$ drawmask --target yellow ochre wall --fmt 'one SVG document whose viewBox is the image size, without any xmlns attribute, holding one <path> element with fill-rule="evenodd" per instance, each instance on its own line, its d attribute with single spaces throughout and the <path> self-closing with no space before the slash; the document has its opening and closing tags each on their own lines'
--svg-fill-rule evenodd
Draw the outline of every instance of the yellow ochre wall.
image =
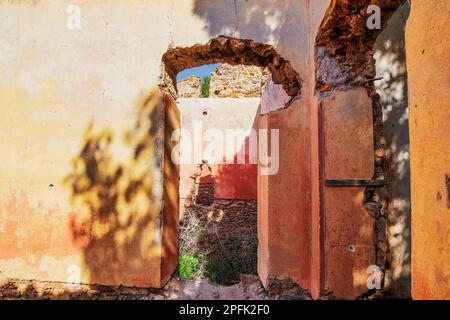
<svg viewBox="0 0 450 320">
<path fill-rule="evenodd" d="M 449 70 L 450 50 L 448 17 L 450 12 L 450 2 L 445 0 L 413 1 L 406 31 L 406 54 L 408 77 L 410 121 L 411 182 L 412 218 L 412 299 L 450 299 L 450 197 L 450 158 L 450 105 L 450 75 Z"/>
<path fill-rule="evenodd" d="M 282 55 L 296 64 L 298 57 L 292 45 L 299 7 L 289 10 L 296 1 L 238 1 L 236 11 L 233 2 L 192 0 L 172 1 L 160 0 L 134 1 L 93 0 L 25 1 L 1 1 L 0 9 L 0 277 L 160 287 L 174 267 L 174 261 L 160 260 L 175 247 L 161 249 L 163 220 L 161 214 L 163 199 L 171 197 L 163 186 L 163 165 L 164 109 L 157 95 L 161 57 L 171 44 L 185 47 L 207 42 L 212 37 L 223 34 L 276 45 Z M 69 5 L 78 5 L 81 10 L 81 30 L 69 30 L 66 25 L 71 13 L 67 12 Z"/>
</svg>

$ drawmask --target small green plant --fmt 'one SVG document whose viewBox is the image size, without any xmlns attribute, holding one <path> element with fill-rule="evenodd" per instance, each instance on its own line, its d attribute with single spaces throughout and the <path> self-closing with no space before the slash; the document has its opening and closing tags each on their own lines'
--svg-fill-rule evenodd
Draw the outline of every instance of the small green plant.
<svg viewBox="0 0 450 320">
<path fill-rule="evenodd" d="M 210 89 L 210 81 L 211 77 L 209 76 L 204 76 L 202 82 L 202 96 L 206 98 L 209 97 Z"/>
<path fill-rule="evenodd" d="M 182 255 L 179 257 L 179 261 L 178 272 L 180 277 L 183 278 L 191 279 L 195 276 L 197 271 L 198 271 L 199 265 L 199 260 L 197 257 L 186 255 Z"/>
</svg>

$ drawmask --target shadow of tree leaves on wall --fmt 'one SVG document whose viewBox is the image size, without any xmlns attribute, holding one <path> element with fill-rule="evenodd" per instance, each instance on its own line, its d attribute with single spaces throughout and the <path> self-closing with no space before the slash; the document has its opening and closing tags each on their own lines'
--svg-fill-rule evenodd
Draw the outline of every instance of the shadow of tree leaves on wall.
<svg viewBox="0 0 450 320">
<path fill-rule="evenodd" d="M 405 45 L 405 28 L 410 8 L 407 3 L 399 8 L 389 21 L 387 27 L 378 37 L 374 47 L 377 71 L 378 76 L 383 76 L 383 80 L 375 83 L 377 91 L 380 95 L 383 108 L 383 116 L 384 130 L 386 141 L 385 170 L 389 184 L 386 190 L 386 208 L 388 220 L 388 243 L 387 272 L 386 276 L 387 284 L 387 294 L 399 297 L 410 297 L 411 283 L 410 267 L 411 261 L 410 214 L 410 176 L 408 102 L 408 96 Z"/>
<path fill-rule="evenodd" d="M 72 162 L 72 171 L 65 179 L 65 183 L 71 186 L 71 200 L 80 211 L 69 220 L 74 243 L 82 249 L 84 262 L 83 277 L 91 283 L 153 286 L 159 284 L 159 247 L 159 218 L 161 209 L 162 183 L 160 171 L 161 163 L 157 150 L 163 138 L 159 124 L 163 110 L 163 102 L 155 89 L 148 96 L 139 98 L 136 113 L 137 117 L 133 127 L 125 132 L 122 140 L 118 139 L 113 128 L 95 129 L 94 123 L 89 124 L 84 135 L 83 149 Z M 123 162 L 116 160 L 117 150 L 114 146 L 122 143 L 132 151 L 127 161 Z"/>
<path fill-rule="evenodd" d="M 210 35 L 215 36 L 222 34 L 243 38 L 250 37 L 255 40 L 260 41 L 268 41 L 273 40 L 276 35 L 278 35 L 283 23 L 279 22 L 282 13 L 288 12 L 291 5 L 291 1 L 281 0 L 236 0 L 232 1 L 212 0 L 195 0 L 193 13 L 203 19 L 206 23 L 206 28 Z M 260 23 L 263 21 L 267 23 Z"/>
</svg>

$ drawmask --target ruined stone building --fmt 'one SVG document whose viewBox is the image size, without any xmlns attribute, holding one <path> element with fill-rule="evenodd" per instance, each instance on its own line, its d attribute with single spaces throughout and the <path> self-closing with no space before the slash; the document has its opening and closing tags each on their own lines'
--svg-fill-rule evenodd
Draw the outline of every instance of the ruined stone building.
<svg viewBox="0 0 450 320">
<path fill-rule="evenodd" d="M 201 217 L 219 236 L 209 233 L 203 241 L 211 251 L 228 248 L 227 264 L 241 262 L 242 273 L 255 273 L 267 292 L 276 292 L 283 282 L 293 282 L 310 297 L 346 299 L 385 297 L 423 299 L 450 299 L 449 283 L 450 135 L 449 0 L 313 0 L 303 0 L 51 1 L 0 1 L 0 165 L 0 288 L 11 281 L 43 281 L 49 286 L 76 284 L 149 288 L 164 288 L 176 272 L 186 236 L 185 212 Z M 185 163 L 188 127 L 201 133 L 243 129 L 247 134 L 236 137 L 237 152 L 227 155 L 232 161 L 215 162 L 194 152 L 207 149 L 205 141 L 192 136 L 193 152 Z M 208 98 L 201 96 L 202 79 L 193 76 L 177 83 L 177 74 L 183 70 L 213 63 L 221 64 L 212 74 Z M 223 279 L 226 284 L 239 282 L 238 271 Z M 259 152 L 257 160 L 252 157 L 252 146 Z M 68 10 L 73 4 L 82 14 Z"/>
</svg>

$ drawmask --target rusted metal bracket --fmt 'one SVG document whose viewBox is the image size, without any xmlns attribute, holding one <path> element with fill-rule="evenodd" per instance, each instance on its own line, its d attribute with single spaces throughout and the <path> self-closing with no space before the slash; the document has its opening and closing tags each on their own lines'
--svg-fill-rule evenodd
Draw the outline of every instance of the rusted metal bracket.
<svg viewBox="0 0 450 320">
<path fill-rule="evenodd" d="M 325 186 L 332 187 L 382 187 L 388 184 L 389 183 L 385 180 L 356 180 L 348 179 L 336 180 L 329 179 L 325 180 Z"/>
</svg>

